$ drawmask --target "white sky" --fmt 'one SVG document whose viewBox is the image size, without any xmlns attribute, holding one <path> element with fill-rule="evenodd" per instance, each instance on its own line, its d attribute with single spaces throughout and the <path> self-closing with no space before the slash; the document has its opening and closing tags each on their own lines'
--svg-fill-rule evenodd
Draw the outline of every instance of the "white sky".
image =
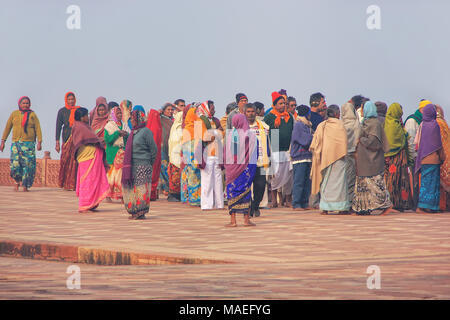
<svg viewBox="0 0 450 320">
<path fill-rule="evenodd" d="M 77 96 L 77 104 L 92 109 L 98 96 L 104 96 L 110 101 L 132 100 L 133 105 L 142 104 L 147 109 L 161 107 L 165 102 L 183 98 L 189 101 L 215 100 L 218 118 L 222 116 L 228 103 L 234 100 L 235 94 L 242 91 L 253 101 L 258 100 L 269 106 L 271 92 L 283 88 L 300 103 L 308 104 L 310 94 L 319 91 L 326 95 L 327 104 L 343 105 L 351 96 L 361 93 L 375 101 L 398 102 L 404 107 L 404 118 L 415 110 L 421 97 L 442 105 L 449 114 L 450 62 L 450 19 L 450 1 L 364 0 L 327 1 L 281 0 L 184 0 L 144 1 L 66 0 L 0 0 L 0 129 L 2 133 L 10 113 L 17 108 L 17 99 L 25 94 L 31 97 L 32 107 L 40 119 L 44 134 L 43 150 L 49 150 L 53 159 L 58 157 L 54 151 L 56 112 L 64 103 L 64 93 L 74 91 Z M 68 30 L 66 8 L 73 3 L 81 8 L 81 30 Z M 369 30 L 366 25 L 368 5 L 378 5 L 381 10 L 381 30 Z M 9 157 L 10 135 L 5 151 L 0 157 Z M 43 157 L 43 151 L 36 155 Z"/>
</svg>

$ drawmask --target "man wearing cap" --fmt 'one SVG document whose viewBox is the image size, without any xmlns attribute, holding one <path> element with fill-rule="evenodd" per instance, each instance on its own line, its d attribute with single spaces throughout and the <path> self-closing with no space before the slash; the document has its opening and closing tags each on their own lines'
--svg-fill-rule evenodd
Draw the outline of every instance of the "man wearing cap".
<svg viewBox="0 0 450 320">
<path fill-rule="evenodd" d="M 270 128 L 269 137 L 271 141 L 272 160 L 271 173 L 273 175 L 271 183 L 272 195 L 272 207 L 274 208 L 278 207 L 277 197 L 280 196 L 282 202 L 282 187 L 286 188 L 285 193 L 289 207 L 291 201 L 292 187 L 289 182 L 292 172 L 292 166 L 290 161 L 289 150 L 294 121 L 292 116 L 286 111 L 286 99 L 278 92 L 273 92 L 272 95 L 273 109 L 265 116 L 264 121 Z"/>
<path fill-rule="evenodd" d="M 230 112 L 227 119 L 227 129 L 231 129 L 233 128 L 232 124 L 232 120 L 233 116 L 240 113 L 245 115 L 244 106 L 248 103 L 248 99 L 246 95 L 243 93 L 238 93 L 237 95 L 236 93 L 236 98 L 237 108 Z"/>
</svg>

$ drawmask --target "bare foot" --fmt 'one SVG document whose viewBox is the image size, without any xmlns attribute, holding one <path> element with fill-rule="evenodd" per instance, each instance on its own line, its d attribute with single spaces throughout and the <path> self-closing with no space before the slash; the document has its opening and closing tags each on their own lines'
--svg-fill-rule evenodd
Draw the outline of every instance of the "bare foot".
<svg viewBox="0 0 450 320">
<path fill-rule="evenodd" d="M 393 212 L 397 212 L 399 211 L 395 210 L 391 207 L 386 209 L 379 215 L 386 215 Z"/>
<path fill-rule="evenodd" d="M 277 203 L 273 203 L 271 206 L 271 208 L 278 208 L 278 204 Z"/>
<path fill-rule="evenodd" d="M 16 191 L 16 193 L 19 189 L 20 184 L 16 183 L 14 187 L 14 191 Z"/>
<path fill-rule="evenodd" d="M 112 197 L 108 197 L 104 200 L 108 203 L 112 203 L 113 202 L 111 198 Z"/>
<path fill-rule="evenodd" d="M 230 224 L 226 224 L 225 227 L 237 227 L 237 224 L 235 223 L 228 223 Z"/>
<path fill-rule="evenodd" d="M 27 187 L 23 187 L 23 192 L 28 192 L 29 191 Z"/>
<path fill-rule="evenodd" d="M 250 221 L 247 222 L 246 223 L 245 221 L 244 226 L 248 227 L 249 226 L 256 226 L 256 224 L 255 224 Z"/>
<path fill-rule="evenodd" d="M 429 213 L 428 212 L 420 208 L 417 208 L 416 211 L 416 213 L 425 214 Z"/>
<path fill-rule="evenodd" d="M 89 211 L 87 210 L 80 210 L 77 212 L 82 213 L 86 213 Z"/>
</svg>

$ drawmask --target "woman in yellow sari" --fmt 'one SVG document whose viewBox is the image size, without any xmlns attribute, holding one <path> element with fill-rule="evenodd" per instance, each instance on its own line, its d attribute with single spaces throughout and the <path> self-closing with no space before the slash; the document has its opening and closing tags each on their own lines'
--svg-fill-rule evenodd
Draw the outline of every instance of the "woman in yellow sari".
<svg viewBox="0 0 450 320">
<path fill-rule="evenodd" d="M 436 104 L 437 114 L 437 122 L 439 125 L 441 134 L 441 138 L 444 151 L 446 157 L 445 161 L 441 164 L 440 171 L 440 181 L 441 185 L 440 200 L 440 209 L 443 211 L 450 211 L 450 132 L 449 127 L 444 117 L 444 112 L 442 107 Z"/>
</svg>

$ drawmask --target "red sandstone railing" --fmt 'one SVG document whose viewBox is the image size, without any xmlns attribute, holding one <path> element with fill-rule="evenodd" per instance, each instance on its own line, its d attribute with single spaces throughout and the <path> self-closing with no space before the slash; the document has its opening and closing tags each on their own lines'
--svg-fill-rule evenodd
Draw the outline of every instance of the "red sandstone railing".
<svg viewBox="0 0 450 320">
<path fill-rule="evenodd" d="M 45 150 L 43 159 L 36 159 L 36 173 L 33 186 L 38 187 L 58 187 L 58 180 L 60 164 L 59 165 L 60 160 L 52 160 L 50 157 L 50 152 Z M 16 183 L 10 176 L 10 159 L 6 159 L 2 158 L 4 159 L 0 159 L 0 186 L 12 186 Z"/>
</svg>

